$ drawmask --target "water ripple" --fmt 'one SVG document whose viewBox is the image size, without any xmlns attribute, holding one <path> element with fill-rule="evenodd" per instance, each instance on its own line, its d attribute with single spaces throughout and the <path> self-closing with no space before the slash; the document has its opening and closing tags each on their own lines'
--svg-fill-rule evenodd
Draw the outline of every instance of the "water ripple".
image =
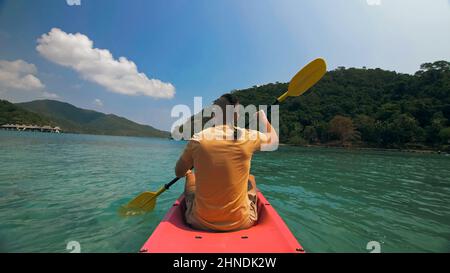
<svg viewBox="0 0 450 273">
<path fill-rule="evenodd" d="M 156 139 L 144 138 L 4 132 L 0 132 L 0 234 L 0 251 L 17 252 L 66 252 L 67 241 L 80 241 L 83 252 L 136 252 L 159 222 L 183 188 L 182 183 L 178 183 L 158 199 L 157 209 L 153 213 L 131 218 L 122 218 L 117 215 L 117 209 L 137 194 L 146 190 L 155 190 L 172 178 L 174 164 L 185 143 Z M 337 149 L 281 147 L 277 152 L 256 154 L 252 163 L 252 173 L 256 176 L 258 185 L 308 252 L 366 252 L 367 241 L 380 241 L 384 252 L 450 252 L 450 158 L 442 155 L 412 154 L 395 152 L 363 151 L 353 151 Z"/>
</svg>

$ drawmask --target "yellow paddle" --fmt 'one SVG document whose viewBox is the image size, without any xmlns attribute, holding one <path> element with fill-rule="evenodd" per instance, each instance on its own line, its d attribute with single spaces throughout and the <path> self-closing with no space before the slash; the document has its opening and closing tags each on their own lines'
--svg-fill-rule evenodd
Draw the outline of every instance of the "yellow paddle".
<svg viewBox="0 0 450 273">
<path fill-rule="evenodd" d="M 300 96 L 313 86 L 323 77 L 326 72 L 326 64 L 324 60 L 320 58 L 318 58 L 307 65 L 298 72 L 291 80 L 288 87 L 288 90 L 275 101 L 274 104 L 278 104 L 284 101 L 286 98 Z M 119 213 L 124 216 L 128 216 L 145 213 L 153 210 L 156 204 L 156 200 L 158 196 L 170 188 L 174 184 L 182 177 L 177 177 L 162 187 L 156 192 L 144 192 L 140 194 L 132 200 L 126 205 L 120 208 Z"/>
<path fill-rule="evenodd" d="M 291 80 L 289 84 L 288 89 L 284 94 L 277 98 L 277 100 L 272 104 L 278 104 L 282 102 L 289 97 L 296 97 L 301 95 L 311 88 L 313 86 L 325 75 L 326 71 L 326 64 L 325 60 L 321 58 L 318 58 L 308 64 L 299 71 Z"/>
<path fill-rule="evenodd" d="M 178 181 L 181 177 L 177 177 L 162 187 L 156 192 L 145 192 L 141 193 L 127 204 L 128 205 L 122 206 L 119 210 L 119 214 L 123 216 L 131 216 L 140 214 L 148 212 L 153 210 L 156 204 L 156 200 L 158 196 L 170 188 L 174 183 Z"/>
</svg>

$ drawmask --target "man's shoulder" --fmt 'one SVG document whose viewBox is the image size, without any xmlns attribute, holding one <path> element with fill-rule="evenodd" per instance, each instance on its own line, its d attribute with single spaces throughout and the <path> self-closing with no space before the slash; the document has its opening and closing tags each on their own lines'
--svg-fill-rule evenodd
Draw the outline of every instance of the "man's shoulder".
<svg viewBox="0 0 450 273">
<path fill-rule="evenodd" d="M 199 132 L 194 134 L 191 138 L 191 141 L 194 141 L 199 142 L 204 139 L 206 139 L 211 136 L 215 134 L 215 127 L 208 127 L 210 128 L 206 128 Z"/>
</svg>

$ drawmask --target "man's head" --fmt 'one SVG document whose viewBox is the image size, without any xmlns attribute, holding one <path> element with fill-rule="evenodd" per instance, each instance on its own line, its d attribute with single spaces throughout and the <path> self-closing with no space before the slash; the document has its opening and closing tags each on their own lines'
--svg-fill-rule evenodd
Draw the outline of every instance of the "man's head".
<svg viewBox="0 0 450 273">
<path fill-rule="evenodd" d="M 223 119 L 222 121 L 218 120 L 215 121 L 217 122 L 222 122 L 223 124 L 232 123 L 237 120 L 238 117 L 236 112 L 234 111 L 234 107 L 238 105 L 239 103 L 238 99 L 237 98 L 234 94 L 228 93 L 223 95 L 216 100 L 214 101 L 214 105 L 218 106 L 221 110 L 223 114 L 223 116 L 222 114 Z M 231 112 L 229 109 L 227 112 L 227 107 L 229 108 L 233 107 Z"/>
</svg>

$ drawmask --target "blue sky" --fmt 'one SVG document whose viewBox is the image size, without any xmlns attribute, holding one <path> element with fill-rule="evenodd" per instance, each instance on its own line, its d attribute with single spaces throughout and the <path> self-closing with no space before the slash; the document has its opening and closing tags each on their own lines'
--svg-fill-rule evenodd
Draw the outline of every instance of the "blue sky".
<svg viewBox="0 0 450 273">
<path fill-rule="evenodd" d="M 27 85 L 14 85 L 0 74 L 0 97 L 16 102 L 46 97 L 55 98 L 81 107 L 119 115 L 135 121 L 168 130 L 176 119 L 170 117 L 171 108 L 178 103 L 193 106 L 193 96 L 202 96 L 205 104 L 228 91 L 276 81 L 286 82 L 304 65 L 316 57 L 325 57 L 331 70 L 339 66 L 381 68 L 407 73 L 415 72 L 421 63 L 450 58 L 450 1 L 446 0 L 262 0 L 217 0 L 213 1 L 179 0 L 150 1 L 146 0 L 81 0 L 81 6 L 68 6 L 65 0 L 0 0 L 0 67 L 11 75 L 18 72 L 10 67 L 19 67 L 24 74 L 14 80 L 27 80 Z M 55 39 L 48 42 L 46 51 L 37 51 L 38 39 L 49 32 L 55 27 L 63 37 L 79 33 L 93 42 L 93 55 L 97 49 L 106 49 L 113 55 L 111 60 L 88 67 L 67 63 L 63 56 L 55 56 Z M 102 65 L 116 65 L 122 56 L 137 66 L 137 71 L 146 75 L 144 79 L 131 70 L 128 85 L 120 86 L 112 81 Z M 154 88 L 150 79 L 159 80 L 164 87 L 159 92 L 168 92 L 166 97 L 155 98 Z M 141 82 L 139 92 L 132 92 L 135 78 Z M 170 85 L 175 88 L 175 94 L 170 96 Z M 38 80 L 23 78 L 29 74 Z M 92 72 L 96 66 L 103 71 Z M 64 51 L 74 49 L 63 46 Z M 65 57 L 73 55 L 71 51 Z"/>
</svg>

